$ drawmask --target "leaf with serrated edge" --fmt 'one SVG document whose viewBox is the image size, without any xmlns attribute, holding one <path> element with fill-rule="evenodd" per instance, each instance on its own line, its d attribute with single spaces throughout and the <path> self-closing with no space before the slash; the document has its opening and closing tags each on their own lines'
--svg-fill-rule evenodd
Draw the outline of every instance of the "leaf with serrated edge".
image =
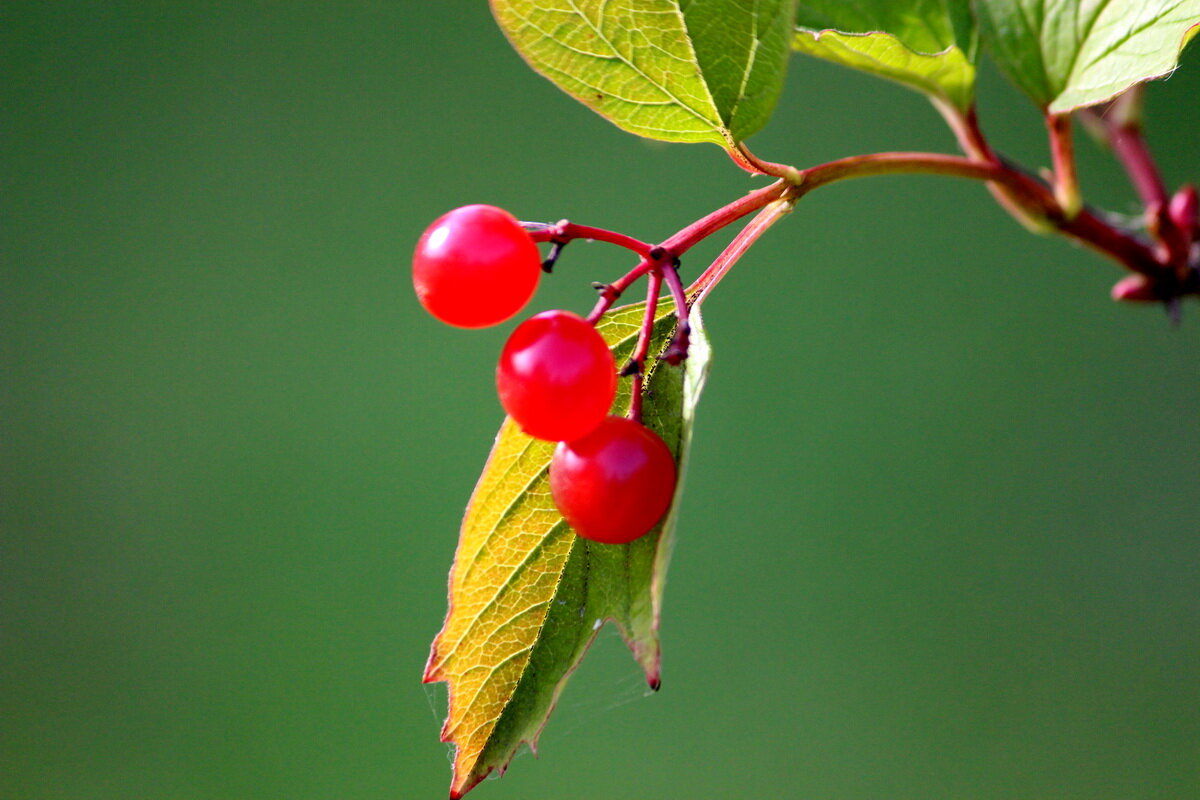
<svg viewBox="0 0 1200 800">
<path fill-rule="evenodd" d="M 797 5 L 796 31 L 791 44 L 797 51 L 892 80 L 965 110 L 973 103 L 975 76 L 974 54 L 976 38 L 968 0 L 861 0 L 852 4 L 841 0 L 802 0 Z"/>
<path fill-rule="evenodd" d="M 983 39 L 1002 71 L 1040 106 L 1056 114 L 1107 101 L 1138 83 L 1169 74 L 1177 65 L 1180 52 L 1200 25 L 1200 0 L 1142 0 L 1136 3 L 1119 0 L 1062 0 L 1053 4 L 1040 0 L 977 0 L 975 7 Z"/>
<path fill-rule="evenodd" d="M 494 769 L 503 771 L 522 742 L 533 746 L 566 681 L 605 621 L 615 621 L 652 687 L 658 688 L 660 655 L 658 629 L 662 592 L 693 416 L 707 368 L 709 351 L 697 308 L 693 310 L 689 357 L 681 368 L 654 361 L 646 382 L 642 421 L 661 436 L 679 462 L 679 481 L 670 512 L 652 532 L 627 545 L 600 545 L 575 536 L 556 509 L 549 493 L 548 468 L 555 444 L 526 437 L 509 418 L 505 420 L 467 509 L 450 578 L 450 606 L 443 628 L 434 641 L 424 679 L 449 683 L 450 707 L 441 738 L 456 745 L 451 798 L 460 797 Z M 631 356 L 644 314 L 643 303 L 613 310 L 597 326 L 620 365 Z M 677 321 L 665 301 L 655 324 L 650 353 L 660 353 L 666 348 Z M 613 411 L 616 415 L 628 410 L 631 381 L 623 379 Z"/>
<path fill-rule="evenodd" d="M 511 42 L 532 68 L 624 130 L 649 138 L 677 142 L 711 142 L 728 148 L 759 130 L 770 116 L 781 92 L 787 61 L 794 0 L 491 0 L 492 12 Z"/>
</svg>

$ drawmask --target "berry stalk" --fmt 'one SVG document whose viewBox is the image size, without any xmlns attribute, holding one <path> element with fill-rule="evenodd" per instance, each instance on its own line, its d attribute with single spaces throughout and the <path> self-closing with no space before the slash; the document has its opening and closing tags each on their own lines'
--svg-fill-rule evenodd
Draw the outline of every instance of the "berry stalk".
<svg viewBox="0 0 1200 800">
<path fill-rule="evenodd" d="M 647 292 L 646 309 L 635 350 L 630 361 L 622 370 L 622 375 L 632 375 L 631 400 L 628 418 L 637 422 L 642 421 L 642 394 L 645 372 L 644 365 L 647 357 L 657 311 L 657 307 L 662 280 L 661 274 L 657 271 L 649 273 Z"/>
<path fill-rule="evenodd" d="M 678 322 L 676 330 L 669 345 L 660 358 L 675 367 L 687 358 L 690 341 L 690 315 L 686 295 L 676 265 L 673 263 L 662 266 L 661 271 L 674 300 Z"/>
<path fill-rule="evenodd" d="M 1144 87 L 1139 84 L 1104 106 L 1082 111 L 1085 120 L 1090 120 L 1102 141 L 1108 145 L 1125 170 L 1134 188 L 1145 207 L 1164 206 L 1168 204 L 1169 193 L 1144 138 L 1142 118 Z"/>
<path fill-rule="evenodd" d="M 655 261 L 645 258 L 636 267 L 610 284 L 593 284 L 601 296 L 597 303 L 587 317 L 588 321 L 594 325 L 611 307 L 629 286 L 644 275 L 653 270 L 655 265 Z"/>
<path fill-rule="evenodd" d="M 521 222 L 535 242 L 549 242 L 560 245 L 579 239 L 606 242 L 631 251 L 644 258 L 648 256 L 652 245 L 627 235 L 601 228 L 576 224 L 563 220 L 552 225 L 541 223 Z"/>
</svg>

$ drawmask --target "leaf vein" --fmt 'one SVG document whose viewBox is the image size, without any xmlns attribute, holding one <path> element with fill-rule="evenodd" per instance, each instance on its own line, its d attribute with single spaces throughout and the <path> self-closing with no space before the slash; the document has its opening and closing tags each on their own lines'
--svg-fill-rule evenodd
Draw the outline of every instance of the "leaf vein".
<svg viewBox="0 0 1200 800">
<path fill-rule="evenodd" d="M 702 121 L 709 125 L 720 126 L 720 122 L 707 119 L 697 111 L 679 98 L 665 86 L 654 80 L 630 59 L 620 52 L 610 38 L 583 13 L 574 0 L 567 0 L 570 7 L 578 15 L 600 40 L 610 47 L 619 60 L 633 70 L 650 84 L 661 91 L 673 100 L 678 106 Z M 609 0 L 601 0 L 600 14 L 601 18 Z"/>
</svg>

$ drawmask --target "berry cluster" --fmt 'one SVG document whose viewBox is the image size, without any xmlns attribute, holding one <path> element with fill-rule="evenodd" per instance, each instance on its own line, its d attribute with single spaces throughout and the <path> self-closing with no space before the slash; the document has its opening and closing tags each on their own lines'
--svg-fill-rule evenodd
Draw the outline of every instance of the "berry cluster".
<svg viewBox="0 0 1200 800">
<path fill-rule="evenodd" d="M 621 373 L 634 376 L 634 395 L 629 418 L 609 415 L 617 391 L 618 373 L 611 351 L 595 328 L 595 322 L 620 291 L 603 285 L 601 307 L 587 319 L 562 309 L 540 313 L 521 323 L 511 334 L 501 353 L 497 370 L 497 391 L 504 410 L 531 437 L 558 442 L 550 466 L 551 494 L 560 512 L 578 535 L 597 542 L 622 545 L 641 537 L 656 525 L 671 504 L 676 482 L 675 459 L 660 437 L 640 423 L 642 370 L 654 305 L 630 368 Z M 469 205 L 450 211 L 431 224 L 417 243 L 413 263 L 414 285 L 422 305 L 438 320 L 458 327 L 479 328 L 503 322 L 518 313 L 535 293 L 542 272 L 549 270 L 568 236 L 543 238 L 554 243 L 549 259 L 543 261 L 533 234 L 509 213 L 493 206 Z M 652 295 L 656 300 L 661 277 L 651 272 Z M 682 336 L 672 347 L 686 346 L 686 325 L 681 325 Z M 575 227 L 584 235 L 595 230 Z M 625 238 L 609 234 L 610 241 Z"/>
</svg>

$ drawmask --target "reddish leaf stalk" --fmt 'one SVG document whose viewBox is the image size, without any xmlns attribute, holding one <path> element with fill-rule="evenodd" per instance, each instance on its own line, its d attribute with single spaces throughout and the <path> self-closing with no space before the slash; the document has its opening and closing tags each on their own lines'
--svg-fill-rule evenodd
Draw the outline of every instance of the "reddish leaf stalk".
<svg viewBox="0 0 1200 800">
<path fill-rule="evenodd" d="M 767 205 L 738 233 L 730 243 L 703 273 L 686 289 L 690 305 L 694 307 L 703 302 L 709 291 L 717 285 L 732 266 L 743 256 L 762 234 L 791 211 L 794 205 L 794 199 L 781 199 Z"/>
<path fill-rule="evenodd" d="M 1082 207 L 1082 200 L 1079 188 L 1075 157 L 1071 119 L 1070 114 L 1046 114 L 1046 123 L 1048 132 L 1053 166 L 1054 196 L 1065 217 L 1069 219 L 1077 215 Z"/>
<path fill-rule="evenodd" d="M 1042 184 L 1005 161 L 992 150 L 981 130 L 973 109 L 965 115 L 956 110 L 938 106 L 966 152 L 972 156 L 998 164 L 1011 174 L 1004 183 L 992 183 L 993 193 L 1001 204 L 1028 227 L 1033 220 L 1042 228 L 1056 229 L 1097 251 L 1110 257 L 1132 271 L 1147 276 L 1152 282 L 1173 280 L 1172 272 L 1150 245 L 1130 233 L 1110 224 L 1085 206 L 1075 218 L 1069 219 L 1053 195 L 1046 192 Z M 1010 189 L 1017 182 L 1023 183 L 1031 192 L 1028 203 L 1025 198 L 1013 195 Z M 1199 287 L 1180 285 L 1173 290 L 1177 293 L 1196 293 Z M 1148 161 L 1154 175 L 1153 162 Z M 1135 119 L 1130 114 L 1122 118 Z"/>
<path fill-rule="evenodd" d="M 796 183 L 799 170 L 789 165 L 767 161 L 759 158 L 751 152 L 745 142 L 740 142 L 734 148 L 728 151 L 732 159 L 741 167 L 754 174 L 758 174 L 780 178 L 791 183 Z"/>
<path fill-rule="evenodd" d="M 963 151 L 974 160 L 998 165 L 1002 164 L 1002 160 L 992 148 L 980 128 L 977 115 L 973 106 L 964 112 L 950 104 L 934 99 L 933 103 L 950 127 Z M 1013 196 L 1003 184 L 993 182 L 988 184 L 989 191 L 1000 206 L 1004 209 L 1026 229 L 1036 233 L 1047 232 L 1047 225 L 1043 219 L 1030 213 L 1019 199 Z"/>
<path fill-rule="evenodd" d="M 1144 218 L 1147 229 L 1157 241 L 1156 257 L 1171 274 L 1167 277 L 1150 275 L 1146 282 L 1123 281 L 1114 286 L 1114 297 L 1121 299 L 1150 300 L 1170 300 L 1185 294 L 1200 293 L 1199 253 L 1193 251 L 1195 236 L 1195 211 L 1186 211 L 1190 201 L 1194 206 L 1194 189 L 1185 186 L 1172 198 L 1143 136 L 1142 111 L 1144 86 L 1138 84 L 1105 106 L 1080 112 L 1102 142 L 1108 144 L 1127 174 L 1144 207 Z"/>
<path fill-rule="evenodd" d="M 1150 153 L 1143 135 L 1142 126 L 1135 119 L 1116 125 L 1106 123 L 1109 141 L 1115 155 L 1124 168 L 1144 205 L 1149 209 L 1155 206 L 1165 207 L 1169 200 L 1169 195 L 1160 173 Z"/>
</svg>

